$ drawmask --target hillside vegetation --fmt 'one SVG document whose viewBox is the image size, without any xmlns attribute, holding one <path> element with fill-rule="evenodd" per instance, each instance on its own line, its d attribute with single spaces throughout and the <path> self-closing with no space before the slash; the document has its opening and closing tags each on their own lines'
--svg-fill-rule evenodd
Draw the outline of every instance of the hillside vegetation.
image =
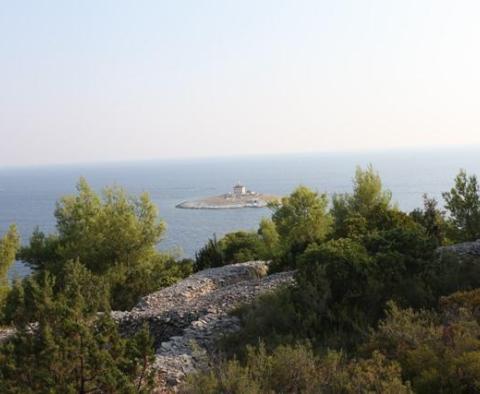
<svg viewBox="0 0 480 394">
<path fill-rule="evenodd" d="M 480 263 L 475 256 L 455 253 L 444 246 L 480 239 L 480 194 L 477 178 L 460 171 L 451 190 L 443 193 L 445 213 L 434 200 L 425 195 L 423 207 L 408 213 L 402 211 L 393 203 L 391 193 L 383 188 L 380 177 L 372 167 L 356 170 L 352 193 L 335 195 L 331 198 L 302 186 L 277 203 L 270 204 L 271 216 L 262 220 L 256 232 L 235 232 L 218 239 L 214 238 L 198 251 L 194 261 L 178 260 L 155 249 L 165 229 L 148 195 L 133 198 L 120 188 L 107 188 L 100 196 L 80 179 L 77 195 L 63 197 L 56 206 L 57 231 L 51 235 L 35 231 L 27 245 L 20 247 L 19 237 L 13 225 L 0 241 L 1 316 L 3 324 L 16 328 L 16 334 L 0 345 L 0 382 L 5 393 L 118 393 L 151 392 L 155 386 L 154 371 L 150 368 L 153 358 L 153 342 L 146 327 L 134 337 L 122 338 L 109 311 L 130 309 L 142 296 L 172 284 L 194 271 L 250 260 L 271 260 L 270 272 L 295 270 L 295 284 L 278 289 L 234 311 L 241 321 L 241 330 L 218 341 L 220 352 L 210 363 L 212 368 L 189 377 L 182 390 L 189 393 L 480 393 Z M 32 267 L 33 274 L 24 280 L 7 283 L 6 272 L 16 257 Z"/>
</svg>

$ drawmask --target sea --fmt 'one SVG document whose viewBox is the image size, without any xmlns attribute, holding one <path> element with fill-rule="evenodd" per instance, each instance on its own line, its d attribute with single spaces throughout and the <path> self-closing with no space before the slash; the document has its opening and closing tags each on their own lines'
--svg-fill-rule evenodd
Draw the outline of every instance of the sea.
<svg viewBox="0 0 480 394">
<path fill-rule="evenodd" d="M 454 178 L 460 169 L 466 169 L 468 173 L 480 175 L 480 147 L 377 151 L 358 153 L 329 153 L 231 157 L 225 158 L 170 160 L 26 167 L 0 167 L 0 235 L 4 232 L 11 223 L 15 223 L 20 231 L 23 243 L 27 243 L 32 232 L 37 226 L 46 233 L 55 232 L 55 219 L 53 214 L 56 202 L 63 196 L 75 193 L 75 187 L 80 177 L 85 177 L 95 190 L 100 191 L 106 186 L 116 185 L 124 187 L 133 196 L 147 191 L 158 208 L 160 218 L 166 222 L 167 230 L 157 248 L 174 253 L 180 257 L 193 257 L 195 253 L 209 238 L 237 230 L 255 230 L 262 217 L 267 217 L 271 214 L 268 208 L 256 208 L 213 210 L 197 210 L 179 209 L 175 207 L 179 202 L 230 192 L 235 183 L 240 182 L 251 190 L 267 194 L 287 195 L 300 185 L 305 185 L 317 191 L 332 194 L 352 191 L 352 179 L 357 166 L 365 167 L 371 163 L 380 174 L 385 187 L 391 190 L 393 198 L 401 209 L 409 211 L 422 205 L 422 195 L 426 193 L 442 202 L 441 193 L 452 188 Z M 27 275 L 30 269 L 18 260 L 9 272 L 10 277 Z"/>
</svg>

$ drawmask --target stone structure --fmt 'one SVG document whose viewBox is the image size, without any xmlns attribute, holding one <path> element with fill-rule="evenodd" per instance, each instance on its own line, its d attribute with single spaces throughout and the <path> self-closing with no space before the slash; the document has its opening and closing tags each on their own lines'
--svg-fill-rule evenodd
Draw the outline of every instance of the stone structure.
<svg viewBox="0 0 480 394">
<path fill-rule="evenodd" d="M 248 193 L 247 192 L 246 187 L 241 184 L 238 182 L 233 188 L 233 193 L 235 196 L 239 196 L 239 197 L 244 195 Z"/>
<path fill-rule="evenodd" d="M 137 306 L 128 312 L 113 312 L 113 316 L 118 322 L 122 331 L 127 335 L 136 331 L 146 322 L 150 327 L 157 349 L 156 353 L 155 368 L 159 371 L 160 379 L 158 392 L 167 392 L 175 389 L 187 374 L 205 367 L 209 353 L 214 351 L 216 342 L 224 335 L 239 329 L 239 322 L 237 318 L 228 314 L 237 306 L 250 302 L 258 295 L 287 284 L 293 283 L 293 272 L 287 272 L 266 276 L 268 263 L 260 261 L 254 261 L 205 270 L 195 274 L 180 282 L 143 298 Z"/>
<path fill-rule="evenodd" d="M 466 242 L 458 244 L 443 247 L 439 248 L 439 253 L 445 253 L 443 252 L 458 254 L 456 255 L 463 256 L 480 257 L 480 239 L 472 242 Z"/>
</svg>

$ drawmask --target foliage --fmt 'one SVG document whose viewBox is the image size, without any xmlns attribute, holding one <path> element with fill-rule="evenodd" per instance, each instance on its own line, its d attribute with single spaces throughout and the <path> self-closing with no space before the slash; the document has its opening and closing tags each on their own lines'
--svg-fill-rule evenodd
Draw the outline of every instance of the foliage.
<svg viewBox="0 0 480 394">
<path fill-rule="evenodd" d="M 57 233 L 46 235 L 37 229 L 32 235 L 29 245 L 20 249 L 19 258 L 26 262 L 36 273 L 48 272 L 56 278 L 54 290 L 59 290 L 64 282 L 63 274 L 65 264 L 71 260 L 77 260 L 90 270 L 93 274 L 107 278 L 105 285 L 111 288 L 111 305 L 116 309 L 127 309 L 133 306 L 140 297 L 182 278 L 190 272 L 188 265 L 184 264 L 176 268 L 170 258 L 162 255 L 156 249 L 156 245 L 160 240 L 165 228 L 164 223 L 158 220 L 157 211 L 147 194 L 143 194 L 138 198 L 131 197 L 120 187 L 105 188 L 101 196 L 95 193 L 83 178 L 78 182 L 76 195 L 63 197 L 57 204 L 55 214 L 57 225 Z"/>
<path fill-rule="evenodd" d="M 194 271 L 255 259 L 272 259 L 272 270 L 296 269 L 296 283 L 264 295 L 235 311 L 243 328 L 222 340 L 225 359 L 217 362 L 212 371 L 191 376 L 184 390 L 190 393 L 275 393 L 287 392 L 318 393 L 383 392 L 387 393 L 480 392 L 480 295 L 480 260 L 474 257 L 454 254 L 437 247 L 451 242 L 480 238 L 480 195 L 476 177 L 460 173 L 452 190 L 444 195 L 449 217 L 439 208 L 436 200 L 424 196 L 424 207 L 407 214 L 392 204 L 391 193 L 383 188 L 379 174 L 370 166 L 364 170 L 357 168 L 351 193 L 334 196 L 329 212 L 327 196 L 300 186 L 289 196 L 271 205 L 272 217 L 261 221 L 258 232 L 236 231 L 218 240 L 214 237 L 196 253 L 195 262 L 180 262 L 155 250 L 164 228 L 147 196 L 132 200 L 119 188 L 107 189 L 100 198 L 82 179 L 78 186 L 78 195 L 63 198 L 56 208 L 57 234 L 46 235 L 37 230 L 19 255 L 35 270 L 35 275 L 22 282 L 15 282 L 9 292 L 3 315 L 20 330 L 16 338 L 0 349 L 0 375 L 14 393 L 13 382 L 17 379 L 29 393 L 50 386 L 61 392 L 78 391 L 82 374 L 88 378 L 83 382 L 106 392 L 133 392 L 140 376 L 146 373 L 150 358 L 150 341 L 146 332 L 135 340 L 121 339 L 107 313 L 98 318 L 98 312 L 109 312 L 109 299 L 117 310 L 130 308 L 144 294 L 171 284 Z M 12 235 L 0 242 L 0 263 L 8 268 L 19 238 Z"/>
<path fill-rule="evenodd" d="M 20 239 L 15 225 L 11 225 L 8 230 L 0 240 L 0 306 L 3 305 L 4 299 L 8 291 L 8 279 L 7 275 L 9 269 L 15 260 L 16 254 L 19 248 L 20 244 Z"/>
<path fill-rule="evenodd" d="M 389 193 L 383 191 L 377 174 L 370 167 L 365 171 L 357 170 L 353 195 L 343 195 L 347 216 L 334 217 L 338 231 L 343 228 L 351 237 L 310 242 L 302 253 L 296 257 L 297 274 L 295 286 L 274 293 L 258 300 L 249 308 L 239 309 L 243 329 L 229 339 L 227 346 L 241 356 L 243 347 L 247 344 L 255 344 L 260 337 L 270 351 L 277 345 L 308 339 L 317 348 L 328 346 L 352 350 L 367 337 L 370 327 L 375 326 L 384 315 L 385 304 L 391 299 L 403 306 L 422 307 L 434 307 L 440 296 L 459 290 L 480 286 L 480 263 L 455 256 L 439 255 L 435 252 L 438 242 L 436 236 L 412 216 L 400 211 L 391 204 Z M 363 230 L 358 233 L 359 227 L 352 227 L 352 218 L 360 219 L 356 223 L 363 223 Z M 332 214 L 339 212 L 332 208 Z"/>
<path fill-rule="evenodd" d="M 363 236 L 363 234 L 371 232 L 383 225 L 383 213 L 390 210 L 394 209 L 391 202 L 391 192 L 383 189 L 381 178 L 370 164 L 365 171 L 357 167 L 353 183 L 353 194 L 337 194 L 333 196 L 331 213 L 334 219 L 333 232 L 335 238 L 349 237 L 355 239 Z"/>
<path fill-rule="evenodd" d="M 19 235 L 17 231 L 16 226 L 11 225 L 8 230 L 0 240 L 0 286 L 6 286 L 8 282 L 7 279 L 7 274 L 10 267 L 13 262 L 14 262 L 17 250 L 19 249 L 20 243 Z"/>
<path fill-rule="evenodd" d="M 296 295 L 294 299 L 297 305 L 296 309 L 301 315 L 306 336 L 315 340 L 326 341 L 331 345 L 338 345 L 338 340 L 345 344 L 349 343 L 351 339 L 359 340 L 376 315 L 379 287 L 375 277 L 375 263 L 362 245 L 355 241 L 348 239 L 330 240 L 322 245 L 311 244 L 301 258 L 297 278 L 297 286 L 294 290 Z M 368 310 L 364 309 L 366 304 L 371 306 Z"/>
<path fill-rule="evenodd" d="M 115 324 L 107 312 L 98 316 L 98 311 L 108 311 L 108 301 L 99 279 L 78 262 L 70 262 L 65 265 L 65 285 L 61 291 L 55 293 L 53 287 L 53 278 L 46 272 L 35 279 L 30 277 L 23 283 L 23 291 L 17 293 L 14 321 L 17 332 L 13 338 L 0 346 L 0 379 L 3 385 L 2 392 L 9 393 L 68 393 L 113 392 L 123 393 L 148 392 L 152 384 L 152 375 L 148 371 L 153 358 L 152 342 L 145 328 L 133 339 L 125 339 L 120 336 Z"/>
<path fill-rule="evenodd" d="M 420 393 L 474 393 L 480 391 L 480 327 L 479 322 L 470 309 L 458 307 L 456 315 L 446 308 L 450 303 L 445 299 L 443 312 L 438 315 L 431 312 L 415 311 L 411 309 L 401 310 L 394 304 L 390 303 L 386 319 L 380 323 L 379 327 L 372 335 L 364 349 L 377 349 L 400 363 L 405 379 L 409 379 L 415 392 Z M 476 303 L 478 308 L 478 291 L 472 295 L 477 299 Z M 457 303 L 460 297 L 453 295 Z M 463 299 L 468 298 L 465 294 L 461 294 Z"/>
<path fill-rule="evenodd" d="M 440 297 L 448 295 L 454 292 L 460 291 L 471 290 L 480 287 L 480 258 L 472 256 L 459 256 L 453 253 L 443 252 L 430 262 L 425 276 L 432 293 L 432 299 L 436 302 Z"/>
<path fill-rule="evenodd" d="M 171 256 L 164 254 L 158 253 L 140 265 L 129 267 L 125 264 L 118 264 L 111 268 L 104 276 L 110 289 L 111 299 L 116 310 L 127 310 L 132 308 L 143 295 L 152 293 L 162 288 L 172 285 L 178 281 L 188 276 L 192 273 L 193 262 L 187 259 L 178 261 Z"/>
<path fill-rule="evenodd" d="M 296 309 L 297 304 L 294 299 L 294 294 L 289 287 L 283 287 L 273 292 L 264 294 L 258 297 L 250 304 L 239 307 L 233 313 L 240 319 L 242 330 L 231 334 L 222 339 L 221 344 L 221 350 L 229 357 L 235 356 L 243 360 L 248 345 L 256 345 L 260 339 L 268 351 L 272 351 L 278 346 L 284 344 L 293 344 L 303 337 L 303 322 L 300 315 Z"/>
<path fill-rule="evenodd" d="M 280 252 L 280 237 L 277 230 L 274 222 L 270 219 L 263 218 L 260 222 L 258 232 L 258 234 L 261 240 L 263 249 L 262 252 L 262 259 L 267 260 L 278 259 Z"/>
<path fill-rule="evenodd" d="M 207 244 L 198 251 L 196 255 L 194 267 L 195 271 L 213 267 L 219 267 L 228 264 L 238 263 L 255 260 L 265 257 L 265 247 L 262 239 L 259 234 L 243 231 L 238 231 L 227 234 L 218 241 L 215 236 L 207 242 Z"/>
<path fill-rule="evenodd" d="M 225 265 L 225 260 L 222 248 L 217 239 L 214 235 L 213 239 L 209 239 L 206 245 L 203 246 L 200 250 L 196 252 L 195 256 L 194 271 L 196 272 L 207 268 L 218 267 Z"/>
<path fill-rule="evenodd" d="M 451 233 L 451 238 L 455 241 L 459 242 L 468 241 L 472 241 L 480 239 L 480 191 L 478 181 L 476 175 L 467 176 L 466 171 L 461 170 L 455 179 L 455 186 L 448 192 L 442 193 L 446 203 L 445 206 L 450 213 Z"/>
<path fill-rule="evenodd" d="M 212 371 L 201 374 L 190 376 L 183 391 L 190 394 L 206 394 L 224 392 L 235 394 L 252 393 L 351 393 L 367 393 L 378 392 L 391 394 L 412 393 L 409 384 L 402 382 L 399 364 L 386 360 L 380 353 L 374 353 L 371 359 L 349 361 L 342 353 L 332 351 L 321 357 L 316 357 L 310 347 L 301 345 L 289 346 L 279 346 L 270 354 L 261 343 L 258 348 L 248 347 L 246 361 L 242 364 L 237 360 L 222 362 Z"/>
<path fill-rule="evenodd" d="M 227 263 L 237 263 L 259 259 L 262 253 L 262 243 L 258 234 L 252 232 L 239 231 L 227 234 L 220 240 L 220 246 L 223 252 L 224 258 Z"/>
<path fill-rule="evenodd" d="M 323 241 L 327 236 L 331 227 L 331 218 L 327 211 L 328 200 L 326 194 L 321 194 L 312 191 L 306 187 L 301 186 L 292 192 L 290 196 L 282 198 L 281 203 L 272 203 L 271 208 L 273 212 L 272 219 L 279 236 L 279 244 L 281 247 L 282 258 L 276 262 L 274 270 L 283 269 L 296 266 L 296 257 L 303 252 L 310 243 L 319 242 Z"/>
<path fill-rule="evenodd" d="M 423 209 L 415 209 L 409 215 L 426 230 L 427 235 L 435 240 L 437 247 L 448 243 L 447 237 L 448 225 L 445 216 L 445 212 L 438 208 L 438 202 L 433 198 L 429 198 L 427 194 L 423 194 Z"/>
<path fill-rule="evenodd" d="M 106 273 L 114 264 L 123 263 L 129 267 L 140 264 L 155 253 L 155 247 L 164 231 L 164 224 L 158 221 L 156 209 L 146 193 L 135 199 L 130 197 L 119 187 L 105 188 L 101 197 L 96 194 L 82 177 L 77 186 L 78 194 L 73 196 L 65 196 L 57 204 L 55 212 L 58 233 L 54 236 L 47 236 L 37 231 L 32 238 L 31 245 L 22 249 L 20 257 L 36 271 L 44 269 L 54 273 L 67 261 L 73 259 L 78 259 L 94 273 Z"/>
</svg>

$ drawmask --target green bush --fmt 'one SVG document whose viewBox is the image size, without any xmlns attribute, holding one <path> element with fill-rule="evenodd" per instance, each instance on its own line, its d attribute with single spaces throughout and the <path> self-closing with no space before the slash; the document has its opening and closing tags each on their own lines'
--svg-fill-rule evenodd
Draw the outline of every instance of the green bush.
<svg viewBox="0 0 480 394">
<path fill-rule="evenodd" d="M 432 393 L 477 393 L 480 389 L 480 328 L 478 317 L 473 316 L 471 311 L 478 308 L 478 291 L 471 293 L 456 294 L 443 300 L 443 311 L 439 314 L 431 312 L 417 311 L 410 309 L 402 310 L 394 304 L 390 304 L 386 319 L 379 324 L 378 329 L 373 332 L 364 349 L 373 349 L 381 351 L 391 359 L 398 361 L 402 368 L 404 378 L 410 380 L 415 392 L 428 394 Z M 450 309 L 455 303 L 455 313 Z M 472 302 L 467 301 L 472 298 Z"/>
<path fill-rule="evenodd" d="M 221 362 L 211 371 L 190 376 L 183 389 L 184 393 L 192 394 L 229 393 L 233 394 L 254 393 L 300 393 L 304 394 L 329 393 L 371 393 L 406 394 L 412 392 L 408 383 L 403 382 L 401 376 L 401 370 L 398 364 L 387 360 L 380 353 L 374 353 L 371 359 L 349 360 L 341 353 L 335 352 L 328 352 L 324 357 L 316 357 L 308 345 L 282 346 L 277 347 L 272 353 L 267 352 L 261 343 L 258 348 L 248 347 L 246 359 L 244 363 L 234 360 Z"/>
<path fill-rule="evenodd" d="M 224 265 L 256 260 L 264 258 L 266 253 L 266 247 L 260 235 L 252 232 L 238 231 L 227 234 L 218 241 L 215 236 L 207 242 L 208 243 L 196 252 L 194 267 L 195 272 L 208 268 L 219 267 Z"/>
</svg>

